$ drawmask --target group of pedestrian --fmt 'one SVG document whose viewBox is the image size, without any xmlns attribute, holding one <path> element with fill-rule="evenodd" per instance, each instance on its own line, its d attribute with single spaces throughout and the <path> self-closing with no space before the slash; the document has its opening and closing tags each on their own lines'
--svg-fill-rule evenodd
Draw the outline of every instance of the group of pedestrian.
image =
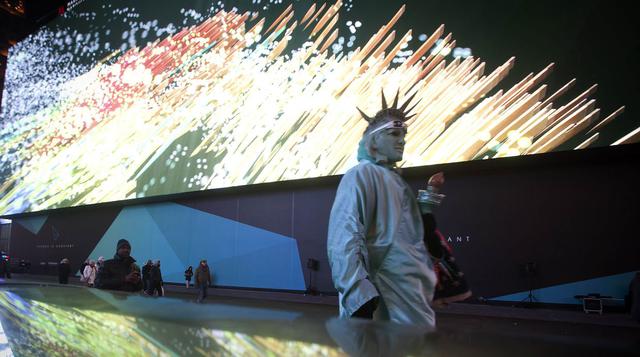
<svg viewBox="0 0 640 357">
<path fill-rule="evenodd" d="M 160 260 L 157 260 L 153 263 L 152 260 L 148 260 L 142 269 L 142 273 L 143 289 L 147 295 L 154 296 L 157 292 L 157 296 L 164 296 L 163 281 L 162 275 L 160 267 Z"/>
<path fill-rule="evenodd" d="M 79 270 L 80 274 L 80 281 L 85 283 L 89 287 L 94 287 L 96 283 L 97 273 L 100 268 L 104 262 L 104 257 L 99 257 L 97 261 L 92 260 L 88 259 L 82 264 Z M 71 267 L 69 258 L 63 258 L 58 265 L 58 280 L 60 284 L 68 284 L 71 271 Z"/>
<path fill-rule="evenodd" d="M 85 283 L 89 287 L 96 287 L 96 281 L 98 276 L 98 272 L 104 264 L 104 257 L 100 256 L 96 261 L 88 259 L 81 265 L 80 272 L 80 281 Z"/>
<path fill-rule="evenodd" d="M 88 286 L 104 289 L 134 292 L 142 291 L 148 296 L 164 296 L 163 281 L 160 260 L 148 260 L 141 270 L 131 255 L 131 244 L 125 239 L 120 239 L 117 244 L 116 253 L 113 259 L 105 260 L 102 256 L 96 261 L 88 259 L 83 263 L 80 269 L 81 276 L 80 280 Z M 197 302 L 202 302 L 207 296 L 207 290 L 212 282 L 212 273 L 205 259 L 202 259 L 195 271 L 190 265 L 184 273 L 186 288 L 190 287 L 192 279 L 195 279 L 195 286 L 199 289 Z M 71 270 L 69 259 L 65 257 L 58 265 L 59 279 L 60 284 L 67 284 Z"/>
</svg>

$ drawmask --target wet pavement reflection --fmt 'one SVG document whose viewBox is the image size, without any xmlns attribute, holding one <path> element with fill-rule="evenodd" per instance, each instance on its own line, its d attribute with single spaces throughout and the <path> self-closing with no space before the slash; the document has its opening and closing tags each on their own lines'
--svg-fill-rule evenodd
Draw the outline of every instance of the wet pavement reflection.
<svg viewBox="0 0 640 357">
<path fill-rule="evenodd" d="M 542 339 L 520 334 L 466 329 L 448 325 L 436 331 L 427 331 L 419 327 L 355 319 L 347 320 L 312 311 L 313 307 L 303 304 L 245 304 L 217 303 L 199 304 L 179 298 L 151 298 L 139 295 L 79 287 L 35 284 L 5 284 L 0 287 L 0 353 L 11 351 L 15 356 L 32 355 L 155 355 L 204 356 L 208 355 L 259 356 L 299 356 L 303 355 L 324 356 L 436 356 L 469 355 L 479 356 L 602 355 L 628 354 L 629 350 L 589 343 L 578 344 L 560 339 Z"/>
</svg>

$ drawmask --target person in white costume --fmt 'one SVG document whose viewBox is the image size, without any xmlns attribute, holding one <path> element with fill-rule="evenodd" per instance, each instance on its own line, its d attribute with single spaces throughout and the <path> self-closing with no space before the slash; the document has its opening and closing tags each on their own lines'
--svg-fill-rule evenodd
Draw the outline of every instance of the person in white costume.
<svg viewBox="0 0 640 357">
<path fill-rule="evenodd" d="M 373 118 L 358 109 L 369 124 L 364 133 L 358 149 L 358 164 L 345 173 L 339 185 L 330 216 L 328 234 L 328 255 L 334 284 L 339 294 L 340 317 L 357 317 L 391 321 L 399 323 L 435 327 L 435 315 L 430 305 L 434 292 L 436 276 L 424 242 L 423 225 L 419 206 L 412 190 L 396 170 L 396 163 L 402 160 L 407 130 L 406 122 L 411 116 L 407 115 L 415 106 L 405 111 L 414 96 L 398 107 L 398 93 L 390 108 L 382 93 L 382 108 Z"/>
</svg>

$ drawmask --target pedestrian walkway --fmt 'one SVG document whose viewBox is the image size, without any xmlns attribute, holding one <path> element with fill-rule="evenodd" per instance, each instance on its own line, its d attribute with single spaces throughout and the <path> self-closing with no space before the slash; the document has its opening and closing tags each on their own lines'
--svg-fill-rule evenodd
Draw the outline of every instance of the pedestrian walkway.
<svg viewBox="0 0 640 357">
<path fill-rule="evenodd" d="M 449 316 L 454 319 L 460 317 L 493 318 L 514 321 L 529 321 L 617 327 L 640 329 L 640 324 L 632 320 L 630 315 L 622 313 L 586 314 L 580 309 L 573 310 L 546 308 L 529 308 L 468 303 L 456 303 L 443 308 L 435 308 L 437 315 L 442 317 Z M 337 296 L 307 295 L 300 293 L 212 287 L 208 289 L 208 302 L 212 302 L 242 300 L 245 304 L 247 300 L 252 300 L 257 304 L 265 302 L 294 303 L 308 304 L 326 306 L 337 314 Z M 195 301 L 199 290 L 194 287 L 187 289 L 184 285 L 172 284 L 164 284 L 165 296 L 185 299 Z M 13 274 L 12 282 L 57 284 L 57 276 L 22 274 Z M 85 284 L 75 277 L 70 277 L 69 285 L 85 286 Z"/>
<path fill-rule="evenodd" d="M 207 294 L 211 297 L 216 297 L 251 299 L 315 304 L 337 306 L 337 296 L 309 295 L 293 292 L 284 292 L 260 290 L 246 289 L 226 288 L 210 287 Z M 195 299 L 199 290 L 192 285 L 188 290 L 185 285 L 179 284 L 168 283 L 163 286 L 166 296 L 174 296 L 172 297 Z M 22 274 L 13 274 L 12 282 L 42 282 L 52 284 L 58 284 L 57 276 Z M 70 277 L 69 281 L 69 285 L 86 286 L 77 277 Z"/>
</svg>

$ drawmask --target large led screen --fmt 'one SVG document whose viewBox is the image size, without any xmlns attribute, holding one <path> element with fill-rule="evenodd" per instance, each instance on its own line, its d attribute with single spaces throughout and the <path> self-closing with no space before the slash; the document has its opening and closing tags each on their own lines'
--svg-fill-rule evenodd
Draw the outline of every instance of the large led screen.
<svg viewBox="0 0 640 357">
<path fill-rule="evenodd" d="M 126 1 L 86 0 L 10 49 L 0 125 L 0 214 L 11 214 L 208 189 L 341 174 L 356 163 L 356 147 L 366 124 L 355 107 L 371 115 L 380 109 L 382 90 L 390 100 L 399 92 L 401 100 L 416 93 L 415 117 L 410 120 L 404 160 L 400 165 L 408 167 L 459 161 L 541 153 L 555 150 L 624 143 L 636 140 L 638 130 L 631 126 L 609 141 L 601 140 L 599 131 L 623 112 L 624 101 L 604 110 L 596 103 L 595 84 L 570 78 L 548 81 L 554 65 L 541 48 L 530 55 L 547 63 L 543 66 L 515 71 L 519 60 L 507 54 L 500 37 L 509 38 L 509 30 L 482 43 L 482 48 L 456 37 L 429 12 L 428 2 L 364 1 L 311 2 L 307 1 Z M 499 63 L 483 62 L 483 53 L 494 57 L 497 51 L 502 57 Z M 488 16 L 460 8 L 460 16 Z"/>
</svg>

